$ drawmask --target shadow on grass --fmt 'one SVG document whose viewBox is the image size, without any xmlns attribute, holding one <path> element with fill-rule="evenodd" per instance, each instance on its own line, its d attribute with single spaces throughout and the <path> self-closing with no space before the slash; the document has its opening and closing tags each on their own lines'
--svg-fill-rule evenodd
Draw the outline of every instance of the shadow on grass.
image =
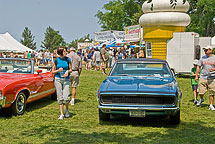
<svg viewBox="0 0 215 144">
<path fill-rule="evenodd" d="M 78 99 L 75 98 L 75 104 L 79 103 L 83 103 L 85 101 Z"/>
<path fill-rule="evenodd" d="M 124 115 L 112 115 L 110 121 L 106 122 L 104 121 L 100 121 L 100 124 L 103 125 L 117 125 L 124 126 L 131 125 L 135 127 L 139 126 L 146 127 L 173 127 L 171 128 L 179 126 L 177 125 L 171 125 L 167 116 L 148 116 L 144 118 L 134 118 Z"/>
<path fill-rule="evenodd" d="M 215 128 L 211 127 L 204 126 L 203 123 L 182 123 L 182 128 L 166 128 L 164 132 L 152 132 L 154 131 L 149 129 L 145 131 L 140 132 L 139 130 L 136 134 L 132 135 L 129 132 L 129 130 L 125 131 L 121 131 L 109 132 L 105 131 L 97 132 L 81 132 L 78 130 L 69 130 L 62 126 L 58 125 L 48 125 L 42 126 L 38 128 L 33 129 L 24 131 L 22 133 L 23 136 L 37 137 L 41 139 L 44 139 L 46 144 L 70 143 L 133 143 L 131 144 L 138 143 L 193 143 L 214 143 L 214 139 L 212 138 L 215 134 L 214 135 Z"/>
<path fill-rule="evenodd" d="M 31 103 L 26 104 L 26 112 L 30 112 L 35 110 L 38 109 L 42 108 L 46 106 L 55 102 L 53 99 L 52 101 L 49 95 L 48 97 L 35 101 Z M 11 118 L 12 116 L 10 109 L 11 108 L 6 108 L 4 109 L 0 109 L 0 117 Z"/>
<path fill-rule="evenodd" d="M 51 97 L 49 96 L 44 98 L 43 98 L 39 100 L 35 101 L 31 103 L 28 103 L 26 106 L 26 112 L 30 112 L 35 110 L 38 109 L 45 107 L 48 105 L 52 104 L 53 103 L 57 101 L 55 100 L 51 100 Z"/>
</svg>

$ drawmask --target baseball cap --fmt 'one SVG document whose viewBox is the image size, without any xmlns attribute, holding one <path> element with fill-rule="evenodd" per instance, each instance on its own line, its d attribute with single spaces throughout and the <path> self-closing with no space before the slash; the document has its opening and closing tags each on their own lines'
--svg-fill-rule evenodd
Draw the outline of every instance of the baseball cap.
<svg viewBox="0 0 215 144">
<path fill-rule="evenodd" d="M 203 50 L 209 49 L 213 50 L 212 46 L 208 45 L 209 46 L 203 47 Z"/>
<path fill-rule="evenodd" d="M 193 62 L 194 65 L 197 65 L 198 64 L 198 60 L 196 58 Z"/>
</svg>

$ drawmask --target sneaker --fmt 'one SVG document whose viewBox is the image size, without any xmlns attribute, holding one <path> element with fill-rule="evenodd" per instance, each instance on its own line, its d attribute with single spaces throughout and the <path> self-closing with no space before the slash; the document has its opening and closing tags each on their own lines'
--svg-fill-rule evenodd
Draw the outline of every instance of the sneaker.
<svg viewBox="0 0 215 144">
<path fill-rule="evenodd" d="M 214 106 L 212 105 L 210 105 L 209 108 L 209 110 L 215 110 Z"/>
<path fill-rule="evenodd" d="M 69 110 L 66 110 L 65 108 L 65 118 L 69 118 L 70 117 Z"/>
<path fill-rule="evenodd" d="M 63 120 L 64 116 L 65 115 L 60 115 L 58 119 L 59 120 Z"/>
<path fill-rule="evenodd" d="M 197 104 L 198 101 L 196 100 L 194 100 L 194 105 Z"/>
<path fill-rule="evenodd" d="M 70 103 L 73 107 L 74 104 L 74 100 L 71 100 Z"/>
<path fill-rule="evenodd" d="M 197 104 L 195 105 L 200 106 L 203 101 L 204 103 L 204 99 L 200 99 L 197 103 Z"/>
</svg>

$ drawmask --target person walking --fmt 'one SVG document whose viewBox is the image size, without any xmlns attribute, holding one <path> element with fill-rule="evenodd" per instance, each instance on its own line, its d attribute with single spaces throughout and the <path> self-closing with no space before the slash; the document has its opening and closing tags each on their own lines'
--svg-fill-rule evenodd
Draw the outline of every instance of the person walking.
<svg viewBox="0 0 215 144">
<path fill-rule="evenodd" d="M 87 56 L 87 61 L 88 65 L 87 63 L 87 69 L 90 70 L 91 70 L 92 64 L 92 59 L 93 55 L 91 50 L 89 50 L 89 52 Z"/>
<path fill-rule="evenodd" d="M 107 75 L 105 71 L 106 68 L 108 68 L 108 61 L 109 57 L 108 53 L 106 49 L 106 44 L 103 44 L 102 49 L 100 50 L 102 65 L 102 73 L 106 75 Z"/>
<path fill-rule="evenodd" d="M 51 55 L 48 48 L 47 50 L 46 48 L 45 57 L 45 64 L 48 65 L 50 63 L 51 59 Z"/>
<path fill-rule="evenodd" d="M 108 51 L 109 57 L 109 68 L 113 68 L 112 67 L 113 53 L 111 46 Z"/>
<path fill-rule="evenodd" d="M 100 52 L 98 48 L 96 48 L 93 56 L 93 59 L 96 66 L 96 69 L 97 71 L 100 70 L 101 62 L 101 56 Z"/>
<path fill-rule="evenodd" d="M 52 69 L 52 73 L 55 74 L 55 84 L 57 96 L 58 103 L 59 105 L 60 115 L 58 119 L 61 120 L 64 118 L 63 108 L 65 104 L 66 107 L 65 112 L 65 116 L 67 119 L 70 115 L 69 116 L 69 111 L 68 107 L 70 99 L 69 100 L 70 89 L 69 91 L 70 85 L 70 75 L 68 75 L 72 72 L 71 59 L 69 58 L 64 56 L 64 55 L 66 52 L 66 51 L 65 47 L 60 47 L 57 49 L 57 53 L 59 56 L 54 61 Z"/>
<path fill-rule="evenodd" d="M 79 78 L 81 74 L 82 69 L 83 65 L 82 67 L 82 61 L 80 56 L 76 54 L 76 49 L 72 47 L 70 50 L 70 52 L 67 56 L 71 59 L 72 63 L 72 73 L 70 75 L 70 79 L 72 90 L 72 98 L 70 102 L 71 105 L 74 105 L 75 101 L 76 91 L 76 87 L 79 86 Z"/>
<path fill-rule="evenodd" d="M 198 62 L 198 64 L 196 72 L 195 81 L 198 82 L 198 76 L 200 71 L 200 67 L 202 70 L 200 75 L 199 84 L 198 86 L 200 99 L 197 103 L 197 107 L 198 105 L 199 107 L 204 100 L 203 98 L 204 94 L 207 92 L 208 88 L 209 90 L 210 103 L 209 110 L 215 110 L 214 105 L 213 107 L 213 103 L 215 88 L 215 57 L 212 52 L 213 48 L 210 46 L 206 46 L 208 47 L 204 47 L 203 49 L 205 53 L 205 54 Z"/>
<path fill-rule="evenodd" d="M 194 65 L 192 69 L 191 70 L 191 82 L 194 98 L 194 104 L 197 104 L 198 99 L 197 101 L 198 91 L 197 93 L 198 85 L 199 81 L 196 82 L 195 79 L 196 74 L 196 70 L 198 62 L 198 61 L 196 58 L 193 62 L 193 66 Z M 201 70 L 200 68 L 200 72 L 201 74 Z"/>
</svg>

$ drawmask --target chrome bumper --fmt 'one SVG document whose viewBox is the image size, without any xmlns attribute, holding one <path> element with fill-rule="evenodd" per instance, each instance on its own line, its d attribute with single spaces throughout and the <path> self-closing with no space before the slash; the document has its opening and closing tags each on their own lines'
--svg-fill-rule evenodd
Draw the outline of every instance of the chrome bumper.
<svg viewBox="0 0 215 144">
<path fill-rule="evenodd" d="M 3 96 L 0 100 L 0 109 L 4 107 L 5 107 L 6 99 L 7 98 Z"/>
<path fill-rule="evenodd" d="M 180 109 L 180 107 L 166 108 L 162 108 L 148 107 L 118 107 L 104 106 L 100 106 L 99 104 L 98 108 L 101 109 L 106 109 L 121 110 L 156 110 L 154 111 L 159 110 L 165 110 L 163 111 L 167 110 L 171 110 L 175 111 Z"/>
</svg>

